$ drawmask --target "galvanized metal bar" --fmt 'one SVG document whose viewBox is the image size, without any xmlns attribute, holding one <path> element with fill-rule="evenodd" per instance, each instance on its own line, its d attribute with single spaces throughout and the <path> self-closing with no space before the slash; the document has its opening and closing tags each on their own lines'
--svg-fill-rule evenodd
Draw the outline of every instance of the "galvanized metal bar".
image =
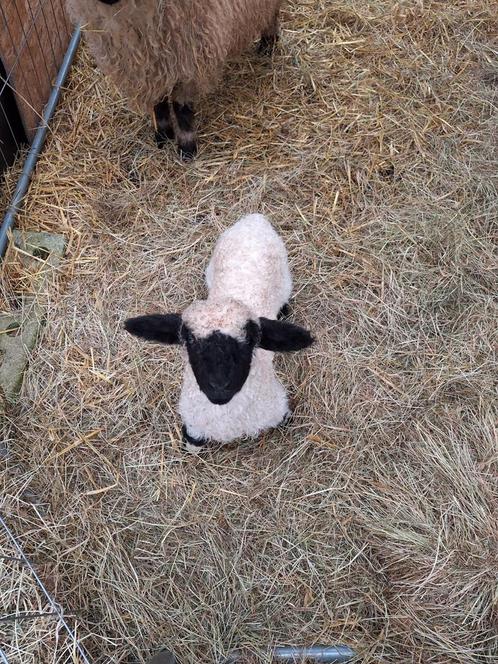
<svg viewBox="0 0 498 664">
<path fill-rule="evenodd" d="M 343 664 L 352 660 L 356 655 L 352 649 L 347 646 L 341 645 L 335 646 L 316 646 L 307 648 L 297 647 L 278 647 L 274 649 L 273 654 L 274 659 L 281 662 L 299 662 L 307 660 L 311 660 L 325 664 Z"/>
<path fill-rule="evenodd" d="M 350 647 L 343 645 L 330 646 L 297 647 L 289 646 L 275 647 L 271 652 L 271 657 L 272 661 L 283 662 L 287 664 L 294 664 L 306 661 L 313 661 L 322 664 L 346 664 L 356 658 L 356 654 Z M 244 661 L 243 653 L 233 652 L 222 664 L 236 664 Z"/>
<path fill-rule="evenodd" d="M 49 125 L 60 97 L 61 89 L 66 79 L 80 40 L 81 32 L 79 25 L 74 31 L 47 103 L 42 114 L 42 119 L 36 133 L 28 154 L 12 200 L 3 220 L 0 230 L 0 259 L 4 255 L 7 245 L 9 232 L 13 226 L 16 217 L 28 189 L 32 174 L 45 141 Z"/>
</svg>

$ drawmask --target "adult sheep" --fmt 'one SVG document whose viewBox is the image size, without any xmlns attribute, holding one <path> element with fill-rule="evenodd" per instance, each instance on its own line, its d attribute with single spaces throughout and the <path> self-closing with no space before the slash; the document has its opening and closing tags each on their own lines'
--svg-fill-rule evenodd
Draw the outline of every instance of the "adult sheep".
<svg viewBox="0 0 498 664">
<path fill-rule="evenodd" d="M 198 452 L 210 442 L 227 443 L 242 437 L 256 437 L 266 429 L 278 426 L 290 413 L 285 389 L 276 376 L 272 365 L 274 352 L 298 351 L 307 347 L 314 341 L 308 331 L 296 325 L 276 319 L 279 312 L 287 304 L 292 285 L 285 246 L 266 218 L 258 214 L 251 214 L 244 217 L 220 236 L 206 272 L 209 294 L 207 300 L 194 302 L 181 314 L 149 315 L 128 319 L 125 323 L 126 330 L 136 336 L 161 343 L 182 345 L 186 351 L 185 373 L 180 399 L 179 410 L 183 423 L 183 433 L 189 451 Z"/>
<path fill-rule="evenodd" d="M 168 139 L 175 137 L 182 158 L 189 159 L 196 155 L 197 147 L 194 120 L 194 104 L 199 97 L 212 90 L 219 78 L 227 58 L 240 53 L 256 38 L 260 36 L 259 51 L 270 52 L 278 38 L 278 16 L 282 0 L 66 0 L 71 19 L 83 25 L 87 42 L 99 66 L 114 82 L 122 92 L 140 111 L 153 112 L 157 141 L 160 146 Z"/>
</svg>

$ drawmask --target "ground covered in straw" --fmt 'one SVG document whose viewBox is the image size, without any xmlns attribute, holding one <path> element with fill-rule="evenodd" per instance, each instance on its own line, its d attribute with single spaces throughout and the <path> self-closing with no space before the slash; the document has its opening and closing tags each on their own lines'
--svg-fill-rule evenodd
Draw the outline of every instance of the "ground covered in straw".
<svg viewBox="0 0 498 664">
<path fill-rule="evenodd" d="M 209 662 L 237 647 L 262 660 L 267 644 L 349 643 L 361 653 L 363 662 L 490 663 L 498 657 L 496 359 L 496 188 L 496 98 L 498 71 L 491 41 L 498 31 L 495 0 L 419 1 L 299 0 L 284 10 L 282 40 L 272 62 L 250 53 L 227 69 L 225 87 L 201 105 L 201 154 L 191 166 L 178 162 L 173 147 L 158 151 L 146 120 L 133 114 L 82 51 L 36 175 L 21 223 L 23 228 L 55 230 L 66 234 L 69 252 L 56 289 L 51 289 L 48 323 L 25 380 L 20 404 L 11 410 L 7 427 L 9 449 L 2 473 L 3 509 L 60 603 L 77 620 L 83 641 L 96 664 L 140 661 L 161 644 L 175 648 L 182 662 Z M 296 406 L 292 425 L 258 440 L 211 451 L 201 460 L 185 456 L 179 448 L 180 424 L 175 409 L 182 372 L 178 350 L 145 345 L 122 333 L 122 320 L 128 315 L 154 311 L 177 311 L 205 293 L 202 273 L 217 235 L 243 213 L 258 210 L 268 214 L 287 244 L 295 280 L 292 316 L 313 330 L 318 342 L 309 352 L 278 359 L 278 367 Z M 7 301 L 16 288 L 15 271 L 4 282 Z"/>
</svg>

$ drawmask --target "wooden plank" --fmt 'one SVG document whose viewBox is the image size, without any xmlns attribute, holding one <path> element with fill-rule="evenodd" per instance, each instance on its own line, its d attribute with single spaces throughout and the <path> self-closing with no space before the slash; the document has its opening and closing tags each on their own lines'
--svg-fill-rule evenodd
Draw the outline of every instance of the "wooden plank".
<svg viewBox="0 0 498 664">
<path fill-rule="evenodd" d="M 13 86 L 17 103 L 27 136 L 31 139 L 37 126 L 68 44 L 70 33 L 70 27 L 64 11 L 64 0 L 0 0 L 0 56 L 8 76 L 9 83 Z"/>
</svg>

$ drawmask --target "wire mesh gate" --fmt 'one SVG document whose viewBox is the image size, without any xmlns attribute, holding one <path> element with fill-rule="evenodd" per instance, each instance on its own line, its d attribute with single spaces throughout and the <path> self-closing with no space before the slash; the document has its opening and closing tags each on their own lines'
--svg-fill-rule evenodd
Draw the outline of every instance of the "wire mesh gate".
<svg viewBox="0 0 498 664">
<path fill-rule="evenodd" d="M 0 228 L 0 260 L 5 250 L 8 235 L 27 189 L 63 84 L 79 41 L 79 27 L 73 32 L 65 12 L 64 0 L 0 0 L 0 188 L 3 172 L 12 165 L 23 147 L 31 144 L 12 199 Z M 0 663 L 23 662 L 39 662 L 43 650 L 51 660 L 60 664 L 81 662 L 88 664 L 88 660 L 74 633 L 64 617 L 61 607 L 54 602 L 4 519 L 0 514 Z"/>
</svg>

